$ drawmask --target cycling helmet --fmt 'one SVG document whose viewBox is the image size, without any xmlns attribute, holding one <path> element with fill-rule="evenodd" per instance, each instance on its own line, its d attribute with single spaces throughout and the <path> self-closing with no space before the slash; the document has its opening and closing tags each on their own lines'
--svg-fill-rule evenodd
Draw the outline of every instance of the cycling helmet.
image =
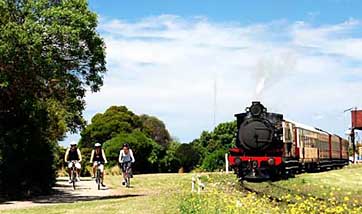
<svg viewBox="0 0 362 214">
<path fill-rule="evenodd" d="M 96 147 L 101 147 L 101 144 L 99 143 L 97 143 L 93 146 Z"/>
<path fill-rule="evenodd" d="M 77 144 L 77 142 L 76 141 L 72 141 L 70 144 L 70 146 L 76 146 Z"/>
<path fill-rule="evenodd" d="M 126 144 L 123 144 L 123 149 L 124 147 L 129 148 L 129 144 L 128 143 L 124 143 Z"/>
</svg>

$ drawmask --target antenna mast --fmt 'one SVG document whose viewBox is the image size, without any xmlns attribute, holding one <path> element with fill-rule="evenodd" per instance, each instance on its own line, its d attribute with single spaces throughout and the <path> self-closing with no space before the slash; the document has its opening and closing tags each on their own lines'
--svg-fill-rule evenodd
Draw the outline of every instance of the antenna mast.
<svg viewBox="0 0 362 214">
<path fill-rule="evenodd" d="M 217 103 L 217 76 L 215 71 L 214 78 L 214 107 L 213 111 L 214 109 L 213 116 L 213 125 L 215 128 L 216 124 L 216 119 Z"/>
</svg>

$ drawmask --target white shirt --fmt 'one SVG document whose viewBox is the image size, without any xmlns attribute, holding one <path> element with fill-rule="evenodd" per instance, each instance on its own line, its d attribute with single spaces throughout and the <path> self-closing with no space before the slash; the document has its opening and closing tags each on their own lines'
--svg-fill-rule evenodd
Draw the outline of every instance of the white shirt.
<svg viewBox="0 0 362 214">
<path fill-rule="evenodd" d="M 121 149 L 119 155 L 119 163 L 127 162 L 131 161 L 133 163 L 135 162 L 135 158 L 134 158 L 132 150 L 130 148 L 128 154 L 125 154 L 123 149 Z"/>
</svg>

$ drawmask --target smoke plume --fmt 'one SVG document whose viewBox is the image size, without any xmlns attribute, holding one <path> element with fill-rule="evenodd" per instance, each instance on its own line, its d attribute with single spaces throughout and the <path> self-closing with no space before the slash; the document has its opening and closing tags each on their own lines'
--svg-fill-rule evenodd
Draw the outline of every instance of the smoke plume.
<svg viewBox="0 0 362 214">
<path fill-rule="evenodd" d="M 254 98 L 256 100 L 261 100 L 265 91 L 269 88 L 276 84 L 287 75 L 294 70 L 296 63 L 296 58 L 294 54 L 287 52 L 289 53 L 284 53 L 279 55 L 269 56 L 265 56 L 258 60 L 256 67 L 255 76 L 256 84 Z"/>
</svg>

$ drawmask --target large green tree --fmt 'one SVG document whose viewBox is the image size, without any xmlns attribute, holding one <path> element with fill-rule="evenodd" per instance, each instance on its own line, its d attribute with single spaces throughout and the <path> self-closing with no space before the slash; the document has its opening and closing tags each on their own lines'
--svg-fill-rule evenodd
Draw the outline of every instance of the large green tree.
<svg viewBox="0 0 362 214">
<path fill-rule="evenodd" d="M 109 160 L 111 166 L 117 165 L 119 156 L 120 149 L 121 149 L 124 143 L 128 143 L 134 154 L 136 161 L 133 167 L 134 173 L 143 173 L 158 172 L 158 164 L 159 160 L 158 160 L 160 148 L 161 146 L 154 141 L 139 130 L 135 130 L 130 133 L 121 133 L 107 142 L 105 142 L 104 147 L 106 155 Z"/>
<path fill-rule="evenodd" d="M 164 123 L 156 117 L 143 114 L 145 115 L 140 115 L 140 119 L 142 123 L 142 130 L 146 133 L 159 144 L 164 148 L 166 148 L 170 142 L 171 138 L 169 133 Z"/>
<path fill-rule="evenodd" d="M 27 193 L 43 192 L 49 190 L 55 179 L 54 167 L 55 161 L 54 151 L 57 140 L 61 139 L 67 131 L 74 132 L 85 125 L 82 115 L 85 103 L 84 98 L 86 90 L 97 92 L 102 84 L 103 74 L 106 70 L 105 65 L 105 44 L 96 31 L 97 15 L 89 10 L 86 0 L 59 0 L 55 1 L 43 0 L 16 0 L 12 1 L 0 0 L 0 192 L 9 196 L 17 196 Z"/>
<path fill-rule="evenodd" d="M 222 169 L 224 165 L 224 154 L 228 152 L 228 149 L 235 146 L 236 138 L 236 121 L 231 121 L 233 122 L 228 122 L 222 123 L 216 126 L 214 130 L 210 132 L 204 131 L 201 134 L 199 138 L 194 140 L 190 143 L 196 151 L 200 154 L 200 158 L 198 163 L 202 168 L 206 170 L 211 171 L 218 169 Z"/>
<path fill-rule="evenodd" d="M 95 143 L 103 143 L 115 137 L 121 133 L 130 133 L 136 129 L 141 129 L 142 124 L 138 116 L 131 111 L 125 106 L 111 106 L 103 113 L 98 113 L 91 119 L 91 123 L 81 132 L 81 139 L 79 145 L 82 148 L 92 148 Z"/>
<path fill-rule="evenodd" d="M 200 155 L 197 151 L 192 144 L 181 144 L 177 149 L 175 154 L 177 159 L 179 160 L 180 165 L 186 173 L 192 170 L 198 163 L 200 159 Z"/>
<path fill-rule="evenodd" d="M 139 116 L 134 113 L 125 106 L 111 106 L 103 113 L 98 113 L 91 119 L 91 123 L 86 126 L 81 133 L 81 137 L 79 145 L 83 154 L 88 159 L 87 155 L 96 142 L 103 144 L 106 151 L 106 157 L 110 160 L 108 166 L 113 166 L 117 164 L 118 160 L 119 151 L 124 143 L 129 143 L 134 151 L 137 161 L 135 165 L 135 171 L 144 173 L 151 172 L 174 172 L 178 171 L 180 164 L 176 154 L 179 143 L 171 141 L 170 135 L 164 123 L 156 117 L 143 114 Z"/>
<path fill-rule="evenodd" d="M 125 106 L 111 106 L 103 113 L 98 113 L 91 119 L 91 123 L 85 127 L 85 128 L 81 133 L 80 147 L 85 148 L 91 148 L 96 143 L 103 143 L 115 137 L 121 133 L 130 133 L 135 130 L 139 130 L 160 145 L 165 150 L 171 140 L 170 135 L 164 123 L 156 117 L 147 115 L 143 115 L 139 116 L 134 113 Z"/>
</svg>

